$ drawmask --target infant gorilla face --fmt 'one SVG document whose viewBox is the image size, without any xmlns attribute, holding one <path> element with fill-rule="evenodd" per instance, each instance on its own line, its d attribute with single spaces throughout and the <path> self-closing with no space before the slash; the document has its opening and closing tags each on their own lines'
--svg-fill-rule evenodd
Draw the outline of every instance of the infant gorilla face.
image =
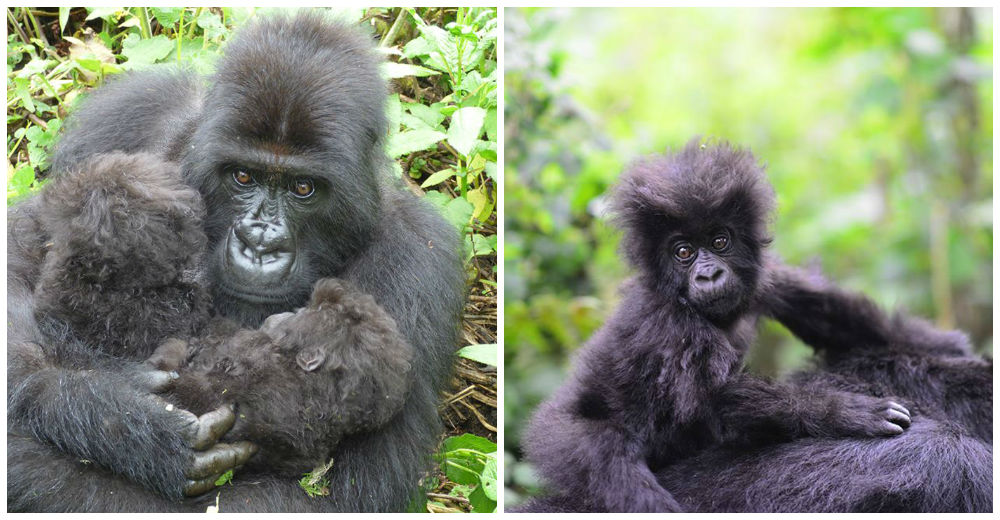
<svg viewBox="0 0 1000 520">
<path fill-rule="evenodd" d="M 739 312 L 753 288 L 747 287 L 740 274 L 731 264 L 735 255 L 739 254 L 740 249 L 729 231 L 723 226 L 714 229 L 675 235 L 667 241 L 668 251 L 664 253 L 670 257 L 671 269 L 676 272 L 676 277 L 682 281 L 681 293 L 688 303 L 700 313 L 710 318 L 724 318 Z"/>
<path fill-rule="evenodd" d="M 302 314 L 309 316 L 300 316 L 295 313 L 289 312 L 273 315 L 266 319 L 259 330 L 265 334 L 281 349 L 283 345 L 286 350 L 298 350 L 295 359 L 297 366 L 308 373 L 320 368 L 328 358 L 325 349 L 320 346 L 323 342 L 323 337 L 315 338 L 304 345 L 294 345 L 289 341 L 293 336 L 292 331 L 304 325 L 301 320 L 307 321 L 314 318 L 311 315 L 316 313 L 303 309 Z"/>
</svg>

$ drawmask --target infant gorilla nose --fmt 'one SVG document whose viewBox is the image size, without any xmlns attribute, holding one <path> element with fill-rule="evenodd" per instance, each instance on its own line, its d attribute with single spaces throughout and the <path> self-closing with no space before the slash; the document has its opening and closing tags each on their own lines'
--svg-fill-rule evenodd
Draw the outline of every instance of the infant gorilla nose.
<svg viewBox="0 0 1000 520">
<path fill-rule="evenodd" d="M 701 265 L 696 266 L 694 283 L 700 291 L 713 293 L 722 290 L 728 280 L 728 272 L 722 266 L 712 263 L 713 264 Z"/>
</svg>

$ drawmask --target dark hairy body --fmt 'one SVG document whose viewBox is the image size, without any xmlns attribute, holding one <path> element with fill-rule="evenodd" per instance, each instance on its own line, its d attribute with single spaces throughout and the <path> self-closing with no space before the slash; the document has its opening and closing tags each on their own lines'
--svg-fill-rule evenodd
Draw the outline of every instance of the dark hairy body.
<svg viewBox="0 0 1000 520">
<path fill-rule="evenodd" d="M 182 498 L 190 489 L 191 471 L 206 455 L 228 461 L 212 470 L 240 465 L 251 452 L 237 444 L 215 443 L 225 431 L 224 407 L 198 418 L 184 410 L 165 408 L 156 394 L 168 373 L 151 369 L 140 352 L 111 356 L 37 321 L 35 296 L 49 238 L 39 218 L 41 200 L 34 197 L 8 210 L 8 509 L 14 511 L 202 511 L 218 499 L 221 511 L 393 511 L 405 509 L 415 497 L 440 430 L 435 406 L 450 371 L 464 291 L 457 233 L 434 210 L 389 180 L 382 144 L 386 129 L 383 85 L 371 43 L 355 29 L 334 24 L 315 14 L 256 23 L 230 43 L 215 75 L 208 82 L 187 71 L 154 71 L 127 75 L 97 90 L 72 117 L 55 153 L 52 173 L 61 176 L 91 156 L 111 152 L 148 153 L 179 164 L 184 180 L 201 194 L 205 205 L 204 233 L 207 237 L 206 280 L 217 313 L 245 327 L 257 327 L 269 316 L 304 306 L 317 280 L 338 277 L 369 296 L 394 320 L 413 353 L 413 381 L 400 412 L 377 431 L 342 438 L 334 453 L 329 496 L 309 498 L 294 480 L 260 466 L 238 473 L 232 484 L 198 498 Z"/>
<path fill-rule="evenodd" d="M 764 256 L 766 218 L 773 199 L 762 172 L 749 154 L 723 145 L 700 148 L 695 141 L 675 155 L 643 161 L 625 173 L 615 193 L 615 211 L 625 231 L 623 251 L 639 275 L 624 286 L 621 306 L 578 355 L 571 380 L 540 408 L 526 433 L 525 450 L 555 495 L 528 503 L 524 511 L 813 511 L 892 510 L 891 500 L 872 502 L 884 482 L 914 481 L 910 489 L 941 490 L 941 499 L 911 503 L 917 510 L 980 510 L 984 499 L 980 487 L 965 488 L 934 473 L 912 444 L 925 448 L 955 446 L 939 442 L 947 427 L 921 416 L 910 433 L 910 408 L 922 413 L 928 401 L 913 400 L 908 388 L 888 386 L 876 391 L 856 378 L 853 384 L 832 375 L 833 368 L 783 384 L 741 373 L 742 357 L 751 343 L 757 315 L 773 315 L 813 344 L 870 346 L 890 336 L 863 336 L 872 327 L 840 332 L 840 326 L 861 326 L 882 315 L 872 306 L 848 305 L 850 298 Z M 970 438 L 976 457 L 963 459 L 967 447 L 963 438 L 949 458 L 959 469 L 978 475 L 987 470 L 989 446 Z M 854 376 L 860 363 L 846 364 L 841 374 Z M 798 453 L 797 465 L 776 454 Z M 861 446 L 852 457 L 829 456 Z M 820 479 L 816 470 L 844 476 Z M 822 494 L 831 488 L 838 492 L 835 497 Z M 792 483 L 781 489 L 775 480 Z"/>
</svg>

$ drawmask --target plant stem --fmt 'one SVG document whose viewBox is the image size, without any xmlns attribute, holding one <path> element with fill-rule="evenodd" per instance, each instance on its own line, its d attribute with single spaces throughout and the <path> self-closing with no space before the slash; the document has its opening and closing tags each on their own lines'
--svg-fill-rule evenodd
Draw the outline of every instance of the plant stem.
<svg viewBox="0 0 1000 520">
<path fill-rule="evenodd" d="M 383 48 L 391 46 L 398 37 L 404 26 L 406 24 L 407 12 L 401 8 L 393 23 L 381 41 L 378 46 Z"/>
</svg>

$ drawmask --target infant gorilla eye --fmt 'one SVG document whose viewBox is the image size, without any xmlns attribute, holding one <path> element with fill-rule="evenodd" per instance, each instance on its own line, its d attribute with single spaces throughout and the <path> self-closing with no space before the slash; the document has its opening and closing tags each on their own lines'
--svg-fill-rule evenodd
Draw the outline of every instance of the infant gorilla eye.
<svg viewBox="0 0 1000 520">
<path fill-rule="evenodd" d="M 306 198 L 310 196 L 314 193 L 314 186 L 311 180 L 307 179 L 296 179 L 292 190 L 295 195 L 300 198 Z"/>
<path fill-rule="evenodd" d="M 715 250 L 721 251 L 727 248 L 729 244 L 729 238 L 723 235 L 721 235 L 716 237 L 713 241 L 712 245 Z"/>
<path fill-rule="evenodd" d="M 690 246 L 685 244 L 678 246 L 675 250 L 675 257 L 680 260 L 687 260 L 691 258 L 694 254 L 694 249 Z"/>
<path fill-rule="evenodd" d="M 233 172 L 233 177 L 236 182 L 241 185 L 245 186 L 249 185 L 253 183 L 253 179 L 250 174 L 242 170 L 237 170 Z"/>
</svg>

